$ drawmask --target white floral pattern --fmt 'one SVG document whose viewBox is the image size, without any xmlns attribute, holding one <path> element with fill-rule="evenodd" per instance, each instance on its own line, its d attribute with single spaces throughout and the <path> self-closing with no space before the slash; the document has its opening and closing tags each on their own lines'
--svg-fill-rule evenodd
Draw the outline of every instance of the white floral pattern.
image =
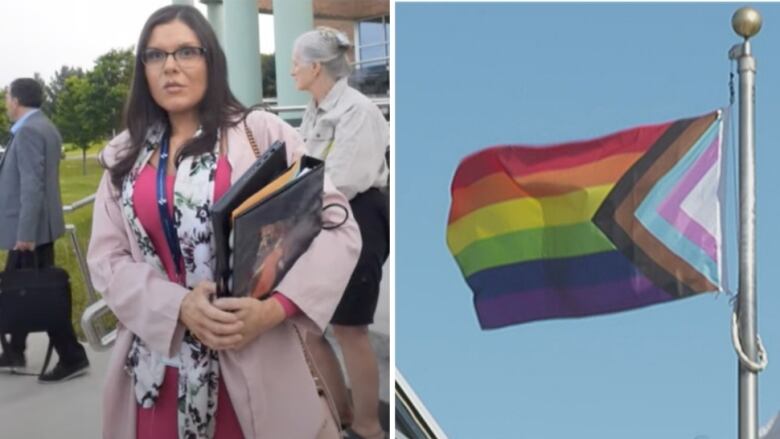
<svg viewBox="0 0 780 439">
<path fill-rule="evenodd" d="M 185 270 L 185 287 L 192 288 L 203 280 L 212 280 L 215 260 L 212 227 L 209 218 L 213 199 L 217 152 L 216 148 L 212 152 L 184 159 L 180 164 L 175 178 L 173 222 L 178 234 Z M 186 331 L 180 350 L 175 357 L 179 362 L 178 403 L 178 435 L 180 439 L 211 439 L 214 433 L 219 373 L 218 353 L 206 347 Z M 151 408 L 158 397 L 165 375 L 164 353 L 154 352 L 135 334 L 125 365 L 126 371 L 132 376 L 136 400 L 144 408 Z M 147 132 L 146 145 L 123 183 L 122 198 L 123 212 L 128 219 L 146 261 L 166 276 L 164 267 L 148 235 L 135 214 L 133 202 L 133 191 L 137 177 L 159 144 L 164 134 L 164 126 L 155 126 Z"/>
</svg>

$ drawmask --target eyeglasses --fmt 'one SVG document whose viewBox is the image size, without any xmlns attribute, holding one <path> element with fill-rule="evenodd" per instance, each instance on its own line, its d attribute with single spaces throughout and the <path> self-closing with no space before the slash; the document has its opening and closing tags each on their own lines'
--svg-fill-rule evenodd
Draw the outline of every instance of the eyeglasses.
<svg viewBox="0 0 780 439">
<path fill-rule="evenodd" d="M 161 67 L 165 62 L 170 54 L 173 56 L 175 61 L 182 67 L 190 67 L 206 53 L 206 49 L 201 47 L 182 47 L 172 52 L 167 52 L 157 49 L 146 49 L 142 54 L 141 59 L 144 65 L 151 67 Z"/>
</svg>

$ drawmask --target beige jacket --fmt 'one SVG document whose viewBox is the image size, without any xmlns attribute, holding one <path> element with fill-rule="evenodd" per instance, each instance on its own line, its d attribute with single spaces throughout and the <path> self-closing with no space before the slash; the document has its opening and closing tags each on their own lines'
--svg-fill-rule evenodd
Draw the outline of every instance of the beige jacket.
<svg viewBox="0 0 780 439">
<path fill-rule="evenodd" d="M 326 171 L 337 188 L 350 200 L 359 194 L 373 187 L 380 188 L 387 186 L 389 171 L 385 158 L 389 140 L 388 124 L 378 107 L 369 99 L 347 84 L 347 78 L 343 78 L 335 83 L 318 107 L 311 100 L 304 114 L 300 129 L 310 155 L 326 160 Z"/>
<path fill-rule="evenodd" d="M 328 323 L 350 278 L 361 248 L 360 232 L 350 213 L 350 218 L 341 228 L 321 231 L 308 250 L 293 266 L 277 288 L 301 309 L 302 314 L 265 333 L 240 350 L 221 351 L 219 357 L 221 372 L 245 437 L 263 439 L 312 439 L 326 420 L 298 338 L 293 327 L 322 332 Z M 104 388 L 103 437 L 114 439 L 134 439 L 136 407 L 131 378 L 123 368 L 134 332 L 151 348 L 170 357 L 178 350 L 185 329 L 178 319 L 180 304 L 187 290 L 175 283 L 146 263 L 120 206 L 121 201 L 110 182 L 108 174 L 104 173 L 95 199 L 92 232 L 88 253 L 88 261 L 92 282 L 119 320 L 117 338 L 109 365 Z M 272 114 L 254 111 L 248 118 L 248 124 L 262 152 L 278 139 L 286 141 L 289 163 L 303 152 L 303 142 L 294 129 Z M 239 125 L 227 131 L 228 159 L 232 167 L 231 184 L 256 160 L 243 127 Z M 102 152 L 103 161 L 109 166 L 116 161 L 116 155 L 130 138 L 125 131 L 111 141 Z M 349 208 L 348 200 L 325 178 L 323 204 L 339 203 Z M 323 213 L 323 222 L 340 222 L 341 209 L 329 209 Z"/>
</svg>

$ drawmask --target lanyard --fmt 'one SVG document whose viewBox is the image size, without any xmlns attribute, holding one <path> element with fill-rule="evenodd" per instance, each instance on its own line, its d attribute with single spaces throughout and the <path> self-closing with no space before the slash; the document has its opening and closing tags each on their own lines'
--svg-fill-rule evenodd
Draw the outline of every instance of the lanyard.
<svg viewBox="0 0 780 439">
<path fill-rule="evenodd" d="M 321 159 L 321 160 L 325 161 L 331 150 L 333 146 L 334 142 L 334 140 L 331 140 L 331 141 L 327 146 Z"/>
<path fill-rule="evenodd" d="M 157 171 L 157 184 L 156 189 L 158 210 L 166 241 L 173 257 L 175 269 L 178 281 L 183 284 L 183 280 L 181 270 L 181 262 L 182 256 L 177 233 L 168 208 L 168 201 L 166 197 L 166 178 L 169 144 L 169 137 L 167 133 L 163 137 L 161 145 L 160 154 Z"/>
</svg>

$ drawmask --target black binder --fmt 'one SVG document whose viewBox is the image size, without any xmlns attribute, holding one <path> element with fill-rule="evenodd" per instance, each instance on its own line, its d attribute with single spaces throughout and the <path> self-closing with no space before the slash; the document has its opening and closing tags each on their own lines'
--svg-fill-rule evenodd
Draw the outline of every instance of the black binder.
<svg viewBox="0 0 780 439">
<path fill-rule="evenodd" d="M 280 188 L 250 207 L 234 216 L 234 211 L 246 200 L 289 170 L 284 142 L 275 142 L 220 199 L 213 207 L 212 214 L 216 251 L 216 267 L 215 278 L 218 296 L 249 296 L 260 297 L 272 292 L 293 264 L 307 249 L 322 228 L 321 212 L 324 175 L 324 162 L 305 155 L 300 160 L 300 172 Z"/>
</svg>

